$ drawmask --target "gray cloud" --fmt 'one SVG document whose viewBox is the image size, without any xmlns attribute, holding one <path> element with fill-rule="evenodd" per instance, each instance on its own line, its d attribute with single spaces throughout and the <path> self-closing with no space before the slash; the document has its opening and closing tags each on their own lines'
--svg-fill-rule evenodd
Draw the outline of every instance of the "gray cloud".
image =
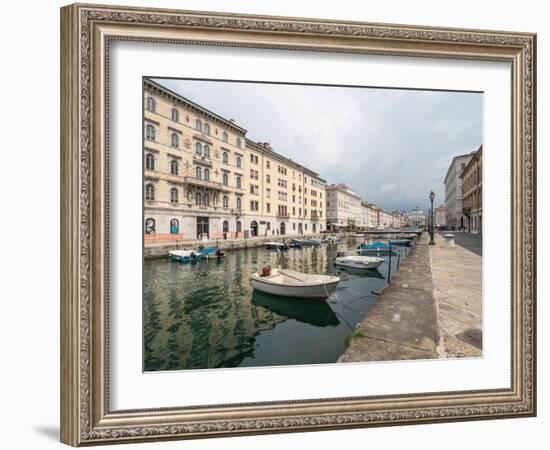
<svg viewBox="0 0 550 450">
<path fill-rule="evenodd" d="M 363 198 L 387 209 L 411 210 L 415 205 L 427 210 L 429 192 L 434 189 L 437 205 L 444 201 L 443 179 L 453 156 L 476 150 L 482 142 L 482 94 L 474 93 L 292 85 L 279 84 L 157 79 L 155 81 L 226 118 L 234 118 L 240 126 L 248 130 L 247 136 L 253 140 L 270 142 L 275 150 L 317 172 L 331 183 L 344 182 Z"/>
</svg>

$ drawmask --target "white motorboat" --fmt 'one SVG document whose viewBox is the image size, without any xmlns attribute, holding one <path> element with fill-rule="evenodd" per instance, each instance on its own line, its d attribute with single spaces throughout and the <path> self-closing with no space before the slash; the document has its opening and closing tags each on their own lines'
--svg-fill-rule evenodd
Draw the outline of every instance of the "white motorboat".
<svg viewBox="0 0 550 450">
<path fill-rule="evenodd" d="M 173 250 L 168 252 L 170 257 L 172 261 L 176 261 L 185 263 L 199 260 L 202 258 L 202 254 L 200 252 L 191 250 Z"/>
<path fill-rule="evenodd" d="M 343 256 L 335 258 L 335 264 L 339 266 L 348 267 L 358 269 L 374 269 L 381 265 L 384 261 L 384 259 L 376 257 L 366 256 L 354 255 L 352 256 Z"/>
<path fill-rule="evenodd" d="M 255 272 L 251 277 L 251 283 L 253 288 L 259 291 L 279 296 L 290 297 L 314 299 L 325 299 L 329 297 L 335 289 L 340 280 L 338 276 L 333 276 L 317 274 L 307 274 L 285 269 L 272 269 L 266 266 L 261 273 Z"/>
</svg>

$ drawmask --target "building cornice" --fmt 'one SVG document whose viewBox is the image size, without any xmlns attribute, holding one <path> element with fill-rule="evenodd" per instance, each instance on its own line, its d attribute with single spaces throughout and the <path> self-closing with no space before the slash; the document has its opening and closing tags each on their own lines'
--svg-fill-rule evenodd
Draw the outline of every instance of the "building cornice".
<svg viewBox="0 0 550 450">
<path fill-rule="evenodd" d="M 145 77 L 144 82 L 145 87 L 169 97 L 190 109 L 192 109 L 205 115 L 215 122 L 222 124 L 244 135 L 246 134 L 247 130 L 239 126 L 230 120 L 226 119 L 219 115 L 199 105 L 166 87 Z"/>
</svg>

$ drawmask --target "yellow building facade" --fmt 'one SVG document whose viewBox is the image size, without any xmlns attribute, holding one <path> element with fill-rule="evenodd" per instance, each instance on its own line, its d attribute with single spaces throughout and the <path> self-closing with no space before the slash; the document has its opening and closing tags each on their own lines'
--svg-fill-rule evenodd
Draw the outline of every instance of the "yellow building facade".
<svg viewBox="0 0 550 450">
<path fill-rule="evenodd" d="M 234 120 L 225 118 L 146 78 L 144 82 L 144 230 L 146 243 L 161 240 L 188 240 L 229 239 L 265 236 L 314 234 L 324 230 L 325 219 L 326 182 L 316 173 L 275 152 L 269 144 L 253 142 L 246 137 L 247 130 L 236 124 Z"/>
</svg>

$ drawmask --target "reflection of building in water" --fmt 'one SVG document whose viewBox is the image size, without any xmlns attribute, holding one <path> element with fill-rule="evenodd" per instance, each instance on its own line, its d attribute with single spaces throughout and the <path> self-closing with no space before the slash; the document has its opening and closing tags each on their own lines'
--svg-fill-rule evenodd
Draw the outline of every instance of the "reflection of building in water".
<svg viewBox="0 0 550 450">
<path fill-rule="evenodd" d="M 145 370 L 160 370 L 229 367 L 238 366 L 240 361 L 253 353 L 254 336 L 259 332 L 271 329 L 278 323 L 286 319 L 268 309 L 259 308 L 251 303 L 252 292 L 248 278 L 249 274 L 238 271 L 231 271 L 231 279 L 216 280 L 216 287 L 191 288 L 183 294 L 178 285 L 166 286 L 154 285 L 154 298 L 148 298 L 146 288 L 144 306 L 144 322 Z M 229 290 L 242 292 L 242 295 L 227 295 Z"/>
<path fill-rule="evenodd" d="M 246 137 L 247 131 L 231 119 L 226 119 L 213 112 L 150 80 L 144 80 L 144 210 L 145 244 L 160 240 L 228 239 L 257 236 L 313 234 L 323 231 L 325 222 L 325 181 L 315 172 L 277 153 L 268 143 L 254 142 Z"/>
</svg>

